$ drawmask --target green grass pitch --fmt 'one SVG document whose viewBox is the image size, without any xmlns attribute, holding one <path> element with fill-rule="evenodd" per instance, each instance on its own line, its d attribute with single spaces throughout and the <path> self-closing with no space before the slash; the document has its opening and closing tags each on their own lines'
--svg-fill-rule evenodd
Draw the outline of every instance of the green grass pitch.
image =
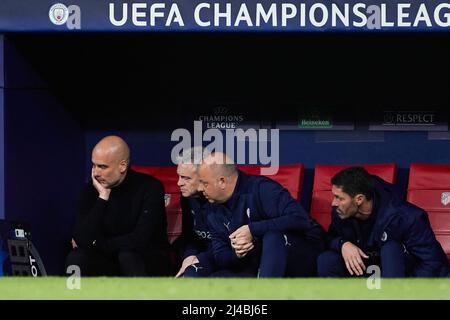
<svg viewBox="0 0 450 320">
<path fill-rule="evenodd" d="M 56 299 L 60 300 L 85 299 L 138 299 L 173 300 L 194 300 L 198 299 L 213 300 L 267 300 L 290 299 L 299 300 L 303 299 L 314 300 L 339 299 L 363 300 L 412 300 L 432 300 L 450 299 L 450 279 L 381 279 L 381 289 L 368 289 L 366 279 L 322 279 L 318 278 L 300 279 L 184 279 L 162 278 L 80 278 L 81 289 L 67 289 L 67 278 L 61 277 L 42 277 L 38 278 L 12 277 L 1 277 L 0 282 L 0 300 L 11 299 Z"/>
</svg>

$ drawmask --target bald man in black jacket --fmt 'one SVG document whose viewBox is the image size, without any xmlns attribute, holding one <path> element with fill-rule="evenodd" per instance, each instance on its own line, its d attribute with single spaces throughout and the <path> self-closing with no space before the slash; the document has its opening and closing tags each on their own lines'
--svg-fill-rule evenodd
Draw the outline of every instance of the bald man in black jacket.
<svg viewBox="0 0 450 320">
<path fill-rule="evenodd" d="M 169 249 L 166 230 L 167 224 L 164 203 L 164 188 L 160 181 L 150 176 L 129 169 L 129 149 L 125 141 L 116 136 L 109 136 L 102 139 L 95 147 L 92 153 L 92 181 L 82 191 L 78 206 L 73 241 L 74 250 L 67 256 L 66 265 L 77 265 L 80 269 L 82 276 L 155 276 L 168 275 L 170 271 L 168 253 Z"/>
</svg>

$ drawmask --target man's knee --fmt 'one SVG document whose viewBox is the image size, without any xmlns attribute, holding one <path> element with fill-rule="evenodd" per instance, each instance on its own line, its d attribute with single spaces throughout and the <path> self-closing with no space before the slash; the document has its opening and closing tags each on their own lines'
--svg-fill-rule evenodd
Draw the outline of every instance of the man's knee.
<svg viewBox="0 0 450 320">
<path fill-rule="evenodd" d="M 336 252 L 332 251 L 325 251 L 318 256 L 317 261 L 317 271 L 319 277 L 334 277 L 343 276 L 344 274 L 341 269 L 342 263 L 342 258 L 340 254 Z"/>
<path fill-rule="evenodd" d="M 206 252 L 204 252 L 197 255 L 197 260 L 198 258 L 199 262 L 189 266 L 185 269 L 184 277 L 207 277 L 214 271 L 215 267 L 215 265 L 213 259 L 214 259 L 212 255 Z"/>
<path fill-rule="evenodd" d="M 120 265 L 125 264 L 125 265 L 131 263 L 132 263 L 137 260 L 142 260 L 142 256 L 139 254 L 135 252 L 127 251 L 120 251 L 118 254 L 118 258 Z"/>
<path fill-rule="evenodd" d="M 185 270 L 184 277 L 195 277 L 193 278 L 202 277 L 206 277 L 209 275 L 208 273 L 203 266 L 199 263 L 188 266 Z"/>
<path fill-rule="evenodd" d="M 288 264 L 288 259 L 291 246 L 295 245 L 292 239 L 290 240 L 291 235 L 284 233 L 273 231 L 265 233 L 262 240 L 263 246 L 261 259 L 259 267 L 259 277 L 282 277 L 286 275 Z"/>
<path fill-rule="evenodd" d="M 388 241 L 381 247 L 380 252 L 381 266 L 390 266 L 399 264 L 403 267 L 405 264 L 406 252 L 402 244 L 398 242 L 394 241 Z"/>
<path fill-rule="evenodd" d="M 399 242 L 391 240 L 387 242 L 381 247 L 380 252 L 381 263 L 382 277 L 406 277 L 406 253 L 403 245 Z"/>
<path fill-rule="evenodd" d="M 122 275 L 127 276 L 146 276 L 145 265 L 143 255 L 135 252 L 127 251 L 122 251 L 118 253 L 118 259 L 120 268 Z"/>
<path fill-rule="evenodd" d="M 72 250 L 68 255 L 66 258 L 66 269 L 70 266 L 76 266 L 80 268 L 82 270 L 87 264 L 89 259 L 88 254 L 85 250 L 78 248 L 79 249 Z"/>
<path fill-rule="evenodd" d="M 391 240 L 387 242 L 381 247 L 380 251 L 380 255 L 383 256 L 383 255 L 388 256 L 403 256 L 403 255 L 405 251 L 403 245 L 399 242 Z"/>
<path fill-rule="evenodd" d="M 265 233 L 262 239 L 263 246 L 265 250 L 270 250 L 273 252 L 278 252 L 278 250 L 281 250 L 285 248 L 289 243 L 288 239 L 286 235 L 280 232 L 275 231 L 272 231 Z"/>
</svg>

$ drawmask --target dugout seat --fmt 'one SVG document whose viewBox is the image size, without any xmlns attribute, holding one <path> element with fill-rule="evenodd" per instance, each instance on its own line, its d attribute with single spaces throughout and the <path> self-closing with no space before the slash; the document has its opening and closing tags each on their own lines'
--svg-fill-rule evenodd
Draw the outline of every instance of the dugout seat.
<svg viewBox="0 0 450 320">
<path fill-rule="evenodd" d="M 175 166 L 132 166 L 132 169 L 136 171 L 151 175 L 159 180 L 163 183 L 165 191 L 165 203 L 167 219 L 167 233 L 169 241 L 171 244 L 181 235 L 182 229 L 181 200 L 181 195 L 178 185 L 177 187 L 178 176 L 176 171 L 177 167 Z"/>
<path fill-rule="evenodd" d="M 393 163 L 388 164 L 353 165 L 316 165 L 314 175 L 314 179 L 312 195 L 311 210 L 310 209 L 311 217 L 314 218 L 327 231 L 331 221 L 331 205 L 333 196 L 331 192 L 331 179 L 335 174 L 344 169 L 353 166 L 360 166 L 366 169 L 371 174 L 376 175 L 388 182 L 395 183 L 397 165 Z"/>
<path fill-rule="evenodd" d="M 181 200 L 181 194 L 177 185 L 178 177 L 176 170 L 177 166 L 168 166 L 164 167 L 154 166 L 132 166 L 133 170 L 154 176 L 163 183 L 165 190 L 165 202 L 167 218 L 167 232 L 169 241 L 171 244 L 181 235 L 182 229 L 182 215 L 180 202 Z M 280 165 L 277 174 L 269 176 L 268 177 L 278 182 L 287 189 L 294 198 L 298 201 L 300 197 L 301 187 L 304 174 L 304 166 L 301 164 L 294 164 L 290 165 Z M 246 173 L 259 175 L 261 166 L 257 165 L 248 165 L 237 167 L 241 170 Z"/>
<path fill-rule="evenodd" d="M 450 263 L 450 164 L 412 164 L 410 168 L 407 195 L 407 200 L 412 203 L 423 209 L 428 213 L 430 222 L 437 239 L 441 244 Z"/>
<path fill-rule="evenodd" d="M 304 164 L 293 164 L 291 165 L 280 165 L 278 172 L 274 175 L 267 175 L 267 177 L 279 183 L 289 191 L 293 198 L 299 201 L 304 174 Z M 264 166 L 254 165 L 246 165 L 244 166 L 238 166 L 239 170 L 240 170 L 248 174 L 260 175 L 260 169 Z"/>
</svg>

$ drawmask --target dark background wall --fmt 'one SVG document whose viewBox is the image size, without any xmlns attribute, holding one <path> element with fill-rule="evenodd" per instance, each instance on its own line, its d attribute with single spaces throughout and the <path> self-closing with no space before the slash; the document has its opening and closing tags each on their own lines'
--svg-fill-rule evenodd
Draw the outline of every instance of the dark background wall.
<svg viewBox="0 0 450 320">
<path fill-rule="evenodd" d="M 5 177 L 5 218 L 9 221 L 27 222 L 31 228 L 33 242 L 37 247 L 49 274 L 63 274 L 63 261 L 68 248 L 68 237 L 71 231 L 77 194 L 82 186 L 84 172 L 83 167 L 85 156 L 85 136 L 78 123 L 68 113 L 46 84 L 31 67 L 26 58 L 12 45 L 7 40 L 4 44 L 5 80 L 4 99 Z"/>
<path fill-rule="evenodd" d="M 216 34 L 167 34 L 32 34 L 8 35 L 5 50 L 5 116 L 6 218 L 30 220 L 41 253 L 51 272 L 61 273 L 64 247 L 70 238 L 74 215 L 74 206 L 80 187 L 89 177 L 91 149 L 100 138 L 108 134 L 119 134 L 129 142 L 132 152 L 132 163 L 144 165 L 171 165 L 170 152 L 175 143 L 170 141 L 171 132 L 177 128 L 192 128 L 192 121 L 202 115 L 212 115 L 216 106 L 226 106 L 231 114 L 244 114 L 247 122 L 268 124 L 271 128 L 296 118 L 296 111 L 305 107 L 332 108 L 340 118 L 354 121 L 357 130 L 347 132 L 301 131 L 280 131 L 280 164 L 304 163 L 306 170 L 301 203 L 309 209 L 314 165 L 319 164 L 397 163 L 399 167 L 399 186 L 405 190 L 409 165 L 413 162 L 450 163 L 449 137 L 443 134 L 441 140 L 435 140 L 426 132 L 369 132 L 366 125 L 378 111 L 393 108 L 414 108 L 422 110 L 445 110 L 449 101 L 448 79 L 441 76 L 449 73 L 450 66 L 444 63 L 450 54 L 449 36 L 444 34 Z"/>
<path fill-rule="evenodd" d="M 0 34 L 0 219 L 4 219 L 4 82 L 3 61 L 3 46 L 4 38 Z"/>
</svg>

